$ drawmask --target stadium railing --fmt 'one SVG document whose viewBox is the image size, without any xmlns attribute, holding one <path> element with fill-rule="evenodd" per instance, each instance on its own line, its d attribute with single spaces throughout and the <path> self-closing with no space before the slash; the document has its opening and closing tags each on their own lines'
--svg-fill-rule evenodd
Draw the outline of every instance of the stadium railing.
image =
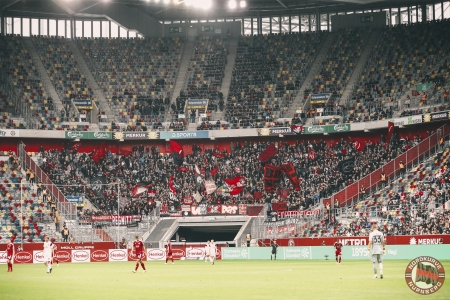
<svg viewBox="0 0 450 300">
<path fill-rule="evenodd" d="M 332 195 L 331 197 L 323 199 L 324 206 L 330 205 L 333 210 L 334 204 L 338 199 L 340 205 L 344 206 L 355 205 L 363 196 L 360 192 L 363 187 L 365 188 L 365 196 L 375 192 L 381 185 L 381 174 L 384 172 L 388 181 L 390 181 L 400 174 L 399 163 L 403 162 L 406 169 L 409 169 L 420 164 L 420 162 L 439 151 L 441 148 L 439 141 L 441 137 L 446 138 L 450 133 L 450 124 L 445 124 L 420 143 L 397 157 L 378 169 L 342 190 Z"/>
</svg>

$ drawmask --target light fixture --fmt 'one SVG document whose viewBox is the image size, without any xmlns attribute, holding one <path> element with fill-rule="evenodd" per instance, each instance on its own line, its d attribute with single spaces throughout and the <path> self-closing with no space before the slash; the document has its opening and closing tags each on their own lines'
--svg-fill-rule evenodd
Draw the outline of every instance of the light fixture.
<svg viewBox="0 0 450 300">
<path fill-rule="evenodd" d="M 161 1 L 159 0 L 155 0 L 156 3 L 159 3 Z"/>
<path fill-rule="evenodd" d="M 246 6 L 246 1 L 242 1 L 244 0 L 240 1 L 240 6 L 241 8 L 245 8 Z"/>
<path fill-rule="evenodd" d="M 212 0 L 205 0 L 203 1 L 204 3 L 202 8 L 206 10 L 206 9 L 210 9 L 212 5 Z"/>
<path fill-rule="evenodd" d="M 204 8 L 203 1 L 201 0 L 193 0 L 193 6 L 197 8 L 199 8 L 203 6 Z M 206 2 L 205 5 L 206 7 Z"/>
<path fill-rule="evenodd" d="M 184 2 L 186 6 L 191 6 L 192 4 L 192 0 L 185 0 Z"/>
<path fill-rule="evenodd" d="M 164 0 L 165 5 L 166 4 L 169 4 L 170 2 L 170 0 Z"/>
<path fill-rule="evenodd" d="M 236 1 L 234 0 L 230 0 L 228 3 L 229 8 L 231 9 L 235 9 L 237 5 Z"/>
</svg>

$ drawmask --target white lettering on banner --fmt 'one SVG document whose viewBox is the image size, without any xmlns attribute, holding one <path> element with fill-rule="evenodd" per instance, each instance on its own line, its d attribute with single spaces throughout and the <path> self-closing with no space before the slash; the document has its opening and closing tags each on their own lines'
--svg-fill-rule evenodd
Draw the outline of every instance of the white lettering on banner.
<svg viewBox="0 0 450 300">
<path fill-rule="evenodd" d="M 91 261 L 107 261 L 109 256 L 107 252 L 103 250 L 97 250 L 91 253 Z"/>
<path fill-rule="evenodd" d="M 33 253 L 33 263 L 44 263 L 44 255 L 42 250 L 34 250 Z"/>
<path fill-rule="evenodd" d="M 95 246 L 91 246 L 85 245 L 87 246 L 60 246 L 60 249 L 63 250 L 70 250 L 79 249 L 77 250 L 86 249 L 92 249 L 93 251 L 94 247 Z"/>
<path fill-rule="evenodd" d="M 187 248 L 186 251 L 186 258 L 199 258 L 204 257 L 204 249 L 200 248 Z"/>
<path fill-rule="evenodd" d="M 278 213 L 278 217 L 283 218 L 294 217 L 302 215 L 316 215 L 320 214 L 320 209 L 316 209 L 318 210 L 308 211 L 279 211 Z"/>
<path fill-rule="evenodd" d="M 194 138 L 198 135 L 197 134 L 196 132 L 187 133 L 183 133 L 177 132 L 179 133 L 172 133 L 171 136 L 173 138 Z"/>
<path fill-rule="evenodd" d="M 7 256 L 6 251 L 0 251 L 0 264 L 6 264 Z"/>
<path fill-rule="evenodd" d="M 364 239 L 343 239 L 337 240 L 344 245 L 349 245 L 356 246 L 363 245 L 367 245 L 367 241 L 366 238 L 362 238 Z"/>
<path fill-rule="evenodd" d="M 55 251 L 55 255 L 54 255 L 59 261 L 66 262 L 70 262 L 72 261 L 72 257 L 71 253 L 70 253 L 66 251 L 57 251 L 59 250 Z"/>
<path fill-rule="evenodd" d="M 439 240 L 441 239 L 418 239 L 418 244 L 439 244 Z"/>
<path fill-rule="evenodd" d="M 362 247 L 360 248 L 351 248 L 352 250 L 352 257 L 358 257 L 367 256 L 368 252 L 367 248 L 366 247 Z"/>
<path fill-rule="evenodd" d="M 220 213 L 225 214 L 237 214 L 238 210 L 238 206 L 236 205 L 222 205 L 222 212 Z"/>
<path fill-rule="evenodd" d="M 191 215 L 201 215 L 206 211 L 199 206 L 191 206 Z"/>
<path fill-rule="evenodd" d="M 397 250 L 389 249 L 387 249 L 387 254 L 395 256 L 397 255 Z"/>
<path fill-rule="evenodd" d="M 297 247 L 295 248 L 286 248 L 285 251 L 285 259 L 305 259 L 309 257 L 310 253 L 308 248 L 303 248 Z"/>
<path fill-rule="evenodd" d="M 166 256 L 166 252 L 165 249 L 161 248 L 162 249 L 156 248 L 149 248 L 151 249 L 147 249 L 147 259 L 148 261 L 157 260 L 165 260 Z"/>
<path fill-rule="evenodd" d="M 109 261 L 128 261 L 128 256 L 127 249 L 109 249 Z"/>
<path fill-rule="evenodd" d="M 76 263 L 81 262 L 90 262 L 90 250 L 72 250 L 72 262 Z"/>
</svg>

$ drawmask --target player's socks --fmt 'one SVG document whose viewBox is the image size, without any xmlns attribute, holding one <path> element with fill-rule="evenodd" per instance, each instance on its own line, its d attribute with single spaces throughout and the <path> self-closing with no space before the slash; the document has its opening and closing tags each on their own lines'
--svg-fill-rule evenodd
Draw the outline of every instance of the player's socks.
<svg viewBox="0 0 450 300">
<path fill-rule="evenodd" d="M 336 255 L 336 261 L 338 264 L 338 257 Z"/>
<path fill-rule="evenodd" d="M 171 259 L 172 263 L 174 263 L 174 260 L 172 256 Z"/>
<path fill-rule="evenodd" d="M 339 265 L 341 262 L 341 257 L 339 257 Z"/>
<path fill-rule="evenodd" d="M 141 265 L 144 271 L 146 271 L 146 270 L 145 266 L 143 262 L 141 262 Z"/>
<path fill-rule="evenodd" d="M 377 268 L 376 263 L 373 263 L 373 268 L 375 276 L 377 275 Z"/>
<path fill-rule="evenodd" d="M 13 265 L 14 264 L 10 263 L 10 272 L 13 272 Z"/>
<path fill-rule="evenodd" d="M 139 263 L 136 263 L 135 269 L 136 271 L 139 267 Z"/>
<path fill-rule="evenodd" d="M 166 265 L 168 261 L 168 257 L 166 257 Z"/>
<path fill-rule="evenodd" d="M 383 264 L 381 263 L 379 263 L 379 266 L 381 278 L 382 278 L 383 270 Z"/>
</svg>

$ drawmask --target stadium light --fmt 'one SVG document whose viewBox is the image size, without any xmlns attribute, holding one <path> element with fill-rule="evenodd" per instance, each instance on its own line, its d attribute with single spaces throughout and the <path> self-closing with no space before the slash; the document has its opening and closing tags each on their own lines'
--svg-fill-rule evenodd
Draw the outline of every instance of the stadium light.
<svg viewBox="0 0 450 300">
<path fill-rule="evenodd" d="M 170 2 L 170 0 L 164 0 L 165 5 L 166 4 L 169 4 Z"/>
<path fill-rule="evenodd" d="M 240 1 L 240 6 L 241 8 L 245 8 L 246 6 L 246 1 L 242 1 L 244 0 Z"/>
<path fill-rule="evenodd" d="M 229 8 L 231 9 L 235 9 L 237 5 L 236 1 L 234 0 L 230 0 L 228 3 Z"/>
<path fill-rule="evenodd" d="M 203 1 L 201 0 L 193 0 L 193 6 L 197 8 L 199 8 L 203 6 Z"/>
<path fill-rule="evenodd" d="M 212 0 L 205 0 L 202 8 L 206 10 L 207 9 L 211 8 L 212 4 Z M 199 2 L 201 2 L 200 0 Z"/>
<path fill-rule="evenodd" d="M 191 6 L 193 4 L 192 1 L 193 0 L 185 0 L 184 2 L 186 6 Z"/>
</svg>

